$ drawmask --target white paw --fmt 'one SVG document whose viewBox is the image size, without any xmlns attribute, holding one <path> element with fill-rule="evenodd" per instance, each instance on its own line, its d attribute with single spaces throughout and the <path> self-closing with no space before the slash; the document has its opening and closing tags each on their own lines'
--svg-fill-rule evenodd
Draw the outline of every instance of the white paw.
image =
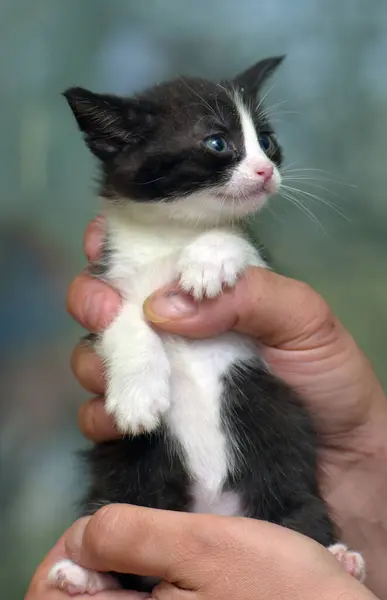
<svg viewBox="0 0 387 600">
<path fill-rule="evenodd" d="M 136 375 L 132 377 L 126 372 L 124 381 L 111 380 L 108 384 L 106 401 L 105 405 L 107 413 L 113 415 L 118 429 L 123 433 L 137 435 L 150 432 L 158 427 L 161 416 L 170 408 L 170 394 L 169 377 L 159 378 L 157 372 L 149 373 L 142 376 Z"/>
<path fill-rule="evenodd" d="M 338 543 L 329 547 L 328 549 L 337 559 L 347 572 L 361 582 L 363 582 L 365 578 L 365 563 L 363 558 L 360 553 L 349 550 L 347 546 L 343 544 Z"/>
<path fill-rule="evenodd" d="M 183 252 L 178 262 L 178 270 L 181 288 L 186 292 L 191 294 L 197 301 L 204 297 L 213 298 L 221 294 L 224 287 L 233 287 L 236 283 L 238 278 L 250 264 L 259 264 L 260 260 L 255 251 L 244 239 L 229 235 L 222 235 L 214 233 L 203 236 L 188 246 Z"/>
<path fill-rule="evenodd" d="M 54 565 L 49 574 L 49 579 L 54 586 L 66 592 L 70 595 L 87 594 L 92 595 L 102 591 L 121 589 L 118 583 L 114 578 L 109 575 L 86 569 L 69 560 L 63 560 Z"/>
</svg>

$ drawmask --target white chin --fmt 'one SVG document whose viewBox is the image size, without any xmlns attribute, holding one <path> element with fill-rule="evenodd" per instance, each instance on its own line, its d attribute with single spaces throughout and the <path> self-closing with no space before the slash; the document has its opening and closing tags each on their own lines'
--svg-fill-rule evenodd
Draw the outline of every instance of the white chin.
<svg viewBox="0 0 387 600">
<path fill-rule="evenodd" d="M 241 195 L 236 196 L 235 199 L 228 198 L 223 205 L 223 211 L 226 212 L 232 216 L 241 218 L 246 217 L 262 209 L 266 203 L 269 196 L 265 193 L 260 193 L 258 194 L 245 197 Z"/>
</svg>

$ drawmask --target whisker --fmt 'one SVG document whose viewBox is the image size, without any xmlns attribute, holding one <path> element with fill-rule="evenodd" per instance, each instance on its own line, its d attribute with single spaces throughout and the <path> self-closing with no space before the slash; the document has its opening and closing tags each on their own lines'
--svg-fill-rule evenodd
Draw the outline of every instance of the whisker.
<svg viewBox="0 0 387 600">
<path fill-rule="evenodd" d="M 350 220 L 336 205 L 312 193 L 305 190 L 301 190 L 290 186 L 283 185 L 282 187 L 287 190 L 289 190 L 293 192 L 297 192 L 305 197 L 310 198 L 319 202 L 320 202 L 330 208 L 340 216 L 349 222 Z"/>
<path fill-rule="evenodd" d="M 287 100 L 282 100 L 263 108 L 263 110 L 258 110 L 258 108 L 255 109 L 257 113 L 257 117 L 261 119 L 262 119 L 270 115 L 270 112 L 275 110 L 275 109 L 284 104 L 287 103 Z"/>
<path fill-rule="evenodd" d="M 147 182 L 138 183 L 135 185 L 140 185 L 140 186 L 144 185 L 148 185 L 154 183 L 158 181 L 160 181 L 166 178 L 168 176 L 162 176 L 153 180 L 145 181 Z"/>
<path fill-rule="evenodd" d="M 305 184 L 312 187 L 326 192 L 333 196 L 338 197 L 336 198 L 341 198 L 342 196 L 333 190 L 324 186 L 323 186 L 318 182 L 330 183 L 329 181 L 327 182 L 324 180 L 313 179 L 303 178 L 300 179 L 296 178 L 285 178 L 281 181 L 284 181 L 296 183 L 301 182 L 305 182 Z M 317 181 L 317 183 L 314 182 Z"/>
<path fill-rule="evenodd" d="M 286 199 L 296 206 L 307 216 L 311 219 L 311 221 L 318 225 L 326 236 L 327 233 L 325 229 L 322 224 L 312 211 L 306 206 L 305 206 L 301 200 L 294 197 L 288 192 L 282 192 L 282 197 Z"/>
<path fill-rule="evenodd" d="M 274 82 L 271 86 L 259 101 L 256 107 L 257 110 L 261 107 L 265 100 L 274 88 L 276 84 Z"/>
</svg>

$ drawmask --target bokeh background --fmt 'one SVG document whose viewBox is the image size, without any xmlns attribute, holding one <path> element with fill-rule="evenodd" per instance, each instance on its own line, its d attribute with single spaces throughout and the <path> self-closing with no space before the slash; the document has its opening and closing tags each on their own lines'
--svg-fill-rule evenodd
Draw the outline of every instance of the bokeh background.
<svg viewBox="0 0 387 600">
<path fill-rule="evenodd" d="M 83 481 L 73 452 L 84 444 L 76 428 L 76 410 L 85 395 L 72 379 L 69 367 L 70 350 L 81 332 L 64 311 L 66 287 L 83 262 L 81 239 L 87 221 L 99 211 L 92 180 L 96 169 L 82 142 L 60 91 L 77 84 L 103 92 L 129 93 L 180 73 L 213 77 L 231 76 L 262 57 L 285 52 L 288 56 L 267 96 L 290 169 L 309 169 L 292 173 L 300 179 L 288 184 L 300 189 L 294 202 L 278 197 L 257 221 L 255 229 L 269 249 L 278 269 L 312 283 L 325 297 L 371 359 L 382 382 L 387 385 L 385 363 L 387 340 L 387 1 L 379 0 L 96 0 L 0 0 L 0 339 L 0 453 L 0 595 L 8 600 L 19 600 L 24 594 L 34 568 L 65 527 L 73 520 Z"/>
</svg>

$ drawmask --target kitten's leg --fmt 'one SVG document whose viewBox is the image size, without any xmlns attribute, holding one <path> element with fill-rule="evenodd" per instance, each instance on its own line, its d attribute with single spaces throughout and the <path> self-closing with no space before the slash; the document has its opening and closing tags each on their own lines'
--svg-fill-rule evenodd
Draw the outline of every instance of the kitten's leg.
<svg viewBox="0 0 387 600">
<path fill-rule="evenodd" d="M 198 237 L 183 250 L 178 262 L 178 269 L 180 277 L 180 282 L 182 289 L 191 294 L 198 300 L 205 296 L 209 298 L 217 297 L 222 291 L 223 287 L 230 287 L 234 286 L 238 278 L 249 265 L 266 267 L 266 265 L 255 248 L 243 237 L 224 231 L 219 230 L 205 233 Z"/>
<path fill-rule="evenodd" d="M 235 455 L 234 476 L 230 477 L 229 488 L 242 495 L 245 516 L 274 522 L 305 535 L 331 550 L 348 571 L 361 579 L 364 575 L 364 563 L 345 548 L 336 546 L 337 537 L 325 503 L 319 495 L 317 479 L 317 457 L 318 441 L 309 415 L 301 401 L 288 386 L 255 360 L 234 365 L 224 377 L 223 417 L 234 447 L 244 450 Z M 260 456 L 259 467 L 253 466 L 257 464 L 257 456 Z"/>
<path fill-rule="evenodd" d="M 70 560 L 62 560 L 54 565 L 49 574 L 49 579 L 55 587 L 59 588 L 71 595 L 86 594 L 92 595 L 102 591 L 115 590 L 120 589 L 118 582 L 110 575 L 83 568 Z"/>
<path fill-rule="evenodd" d="M 103 359 L 106 367 L 107 388 L 106 395 L 106 409 L 108 413 L 113 415 L 120 432 L 138 434 L 142 432 L 149 432 L 156 428 L 160 417 L 169 407 L 170 402 L 169 393 L 170 365 L 161 340 L 157 334 L 143 320 L 141 309 L 134 305 L 126 304 L 111 325 L 101 335 L 96 345 L 97 351 Z"/>
<path fill-rule="evenodd" d="M 366 573 L 365 568 L 365 562 L 361 554 L 355 551 L 351 551 L 346 545 L 340 543 L 336 543 L 328 547 L 328 549 L 337 559 L 342 565 L 347 572 L 361 582 L 364 582 Z"/>
<path fill-rule="evenodd" d="M 320 542 L 334 555 L 347 572 L 360 581 L 364 581 L 365 575 L 365 563 L 363 558 L 360 553 L 349 550 L 344 544 L 336 543 L 332 525 L 324 502 L 319 498 L 312 498 L 307 499 L 304 505 L 294 510 L 288 517 L 284 518 L 281 524 Z"/>
</svg>

